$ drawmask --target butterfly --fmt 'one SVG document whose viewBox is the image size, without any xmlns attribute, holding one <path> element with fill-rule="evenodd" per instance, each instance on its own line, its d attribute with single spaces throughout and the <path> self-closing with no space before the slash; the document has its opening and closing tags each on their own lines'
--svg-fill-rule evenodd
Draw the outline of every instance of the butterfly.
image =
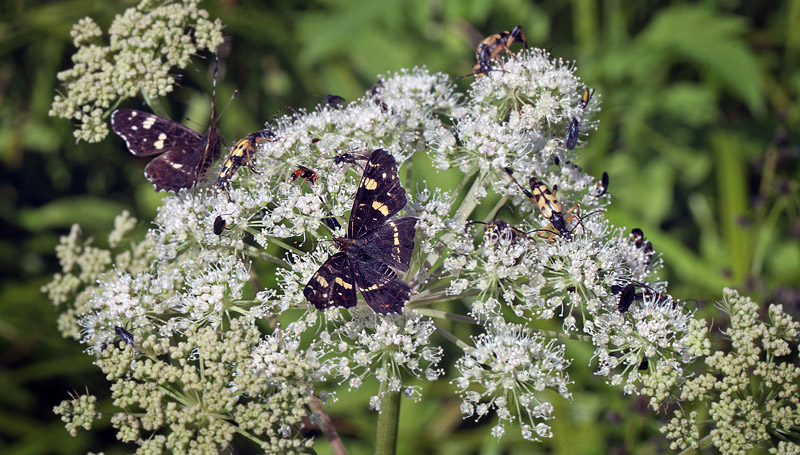
<svg viewBox="0 0 800 455">
<path fill-rule="evenodd" d="M 377 314 L 400 313 L 410 295 L 410 287 L 398 277 L 393 268 L 404 272 L 409 268 L 414 246 L 417 218 L 405 217 L 387 221 L 407 204 L 406 193 L 400 182 L 394 156 L 382 149 L 376 149 L 370 155 L 355 196 L 346 237 L 336 237 L 334 241 L 339 250 L 322 264 L 306 285 L 303 292 L 307 300 L 319 310 L 335 307 L 351 308 L 357 305 L 357 288 L 366 302 Z"/>
<path fill-rule="evenodd" d="M 115 110 L 110 117 L 113 131 L 123 139 L 131 153 L 137 156 L 160 155 L 150 161 L 145 170 L 145 177 L 154 185 L 156 190 L 174 192 L 193 187 L 220 155 L 221 143 L 217 122 L 215 96 L 212 96 L 211 115 L 207 134 L 203 135 L 177 122 L 142 111 L 126 109 Z M 214 89 L 215 94 L 217 68 L 215 64 Z"/>
</svg>

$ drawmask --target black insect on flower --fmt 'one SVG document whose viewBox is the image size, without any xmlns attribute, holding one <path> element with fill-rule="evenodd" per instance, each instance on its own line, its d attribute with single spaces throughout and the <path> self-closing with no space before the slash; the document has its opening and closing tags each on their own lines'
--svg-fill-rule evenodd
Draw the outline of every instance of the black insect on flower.
<svg viewBox="0 0 800 455">
<path fill-rule="evenodd" d="M 227 223 L 225 219 L 220 215 L 218 215 L 215 219 L 213 225 L 213 230 L 214 234 L 219 235 L 217 236 L 221 235 L 225 228 Z"/>
<path fill-rule="evenodd" d="M 566 148 L 569 150 L 573 150 L 577 144 L 580 132 L 580 121 L 576 117 L 572 117 L 566 140 Z M 580 101 L 579 106 L 584 111 L 593 96 L 594 90 L 585 89 Z"/>
<path fill-rule="evenodd" d="M 597 198 L 607 193 L 609 184 L 609 176 L 607 172 L 603 172 L 601 180 L 596 183 L 597 193 L 596 192 Z"/>
<path fill-rule="evenodd" d="M 662 294 L 657 292 L 650 287 L 642 283 L 629 283 L 623 287 L 619 285 L 612 285 L 611 290 L 614 295 L 619 294 L 618 309 L 620 313 L 626 313 L 634 301 L 643 302 L 647 299 L 652 302 L 658 305 L 663 305 L 671 301 L 673 309 L 677 305 L 676 301 L 672 300 L 668 294 Z M 641 292 L 636 292 L 637 285 L 641 288 Z"/>
<path fill-rule="evenodd" d="M 131 346 L 135 349 L 136 347 L 134 340 L 134 335 L 122 327 L 118 326 L 115 326 L 115 332 L 121 341 Z"/>
<path fill-rule="evenodd" d="M 357 304 L 356 288 L 360 291 L 366 303 L 378 314 L 400 313 L 410 296 L 410 287 L 398 277 L 393 268 L 404 272 L 408 270 L 413 252 L 417 217 L 406 217 L 387 221 L 407 204 L 406 192 L 400 182 L 395 159 L 391 154 L 381 148 L 371 153 L 355 196 L 346 237 L 336 237 L 334 241 L 339 251 L 324 262 L 308 282 L 303 292 L 307 300 L 319 310 L 335 307 L 351 308 Z"/>
<path fill-rule="evenodd" d="M 632 283 L 628 283 L 621 291 L 618 305 L 618 309 L 620 313 L 626 313 L 629 309 L 635 298 L 635 287 Z"/>
<path fill-rule="evenodd" d="M 212 95 L 211 116 L 206 136 L 174 121 L 139 110 L 123 109 L 114 111 L 111 116 L 112 130 L 125 141 L 130 152 L 137 156 L 145 156 L 160 155 L 150 161 L 145 170 L 145 176 L 155 187 L 157 191 L 167 191 L 174 192 L 193 187 L 220 155 L 221 143 L 217 122 L 215 94 L 217 66 L 215 64 L 214 77 L 214 89 Z"/>
<path fill-rule="evenodd" d="M 651 242 L 646 240 L 642 230 L 638 228 L 632 229 L 630 237 L 634 244 L 637 248 L 642 250 L 645 256 L 646 265 L 650 265 L 653 257 L 655 253 L 653 246 Z"/>
<path fill-rule="evenodd" d="M 325 104 L 332 107 L 337 107 L 342 105 L 345 103 L 345 99 L 342 97 L 337 95 L 331 94 L 327 94 L 325 97 Z"/>
<path fill-rule="evenodd" d="M 358 152 L 352 153 L 346 152 L 344 153 L 339 153 L 332 158 L 334 160 L 334 164 L 339 165 L 345 163 L 355 165 L 360 165 L 357 161 L 368 161 L 371 155 L 371 152 Z"/>
<path fill-rule="evenodd" d="M 331 214 L 328 214 L 330 215 L 326 217 L 325 216 L 324 221 L 326 224 L 332 231 L 341 228 L 341 226 L 336 218 L 336 217 Z"/>
</svg>

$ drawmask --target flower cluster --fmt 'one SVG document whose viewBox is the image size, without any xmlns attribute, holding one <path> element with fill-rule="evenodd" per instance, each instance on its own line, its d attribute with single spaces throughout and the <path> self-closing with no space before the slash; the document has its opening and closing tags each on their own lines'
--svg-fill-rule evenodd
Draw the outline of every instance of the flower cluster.
<svg viewBox="0 0 800 455">
<path fill-rule="evenodd" d="M 513 421 L 515 416 L 526 419 L 527 423 L 521 423 L 521 431 L 524 438 L 534 440 L 551 436 L 551 427 L 542 421 L 552 419 L 553 405 L 536 395 L 549 387 L 565 398 L 572 399 L 568 389 L 569 379 L 566 370 L 570 362 L 564 358 L 564 346 L 532 333 L 530 329 L 522 325 L 507 323 L 501 320 L 488 326 L 488 332 L 472 338 L 474 346 L 466 347 L 464 356 L 458 360 L 456 367 L 462 375 L 455 381 L 462 399 L 461 411 L 464 416 L 474 415 L 478 418 L 485 416 L 494 408 L 500 422 L 492 429 L 493 436 L 500 437 L 505 433 L 504 423 Z M 472 386 L 478 386 L 482 391 L 473 390 Z"/>
<path fill-rule="evenodd" d="M 77 140 L 97 142 L 106 137 L 108 129 L 105 119 L 119 103 L 140 93 L 150 101 L 170 93 L 176 81 L 173 68 L 185 68 L 193 55 L 203 50 L 214 51 L 222 42 L 222 23 L 218 20 L 209 20 L 207 11 L 198 8 L 199 0 L 144 0 L 135 8 L 130 8 L 115 18 L 109 30 L 109 45 L 100 44 L 103 33 L 99 26 L 89 17 L 82 19 L 72 28 L 71 35 L 78 50 L 72 58 L 74 68 L 58 73 L 58 79 L 65 84 L 65 95 L 56 95 L 49 115 L 73 120 L 80 126 L 74 133 Z"/>
<path fill-rule="evenodd" d="M 110 343 L 98 352 L 96 363 L 114 384 L 111 389 L 114 405 L 121 410 L 113 415 L 111 421 L 122 441 L 134 443 L 140 447 L 138 453 L 216 453 L 227 447 L 238 436 L 257 443 L 266 453 L 305 453 L 312 441 L 300 437 L 298 432 L 308 404 L 313 397 L 310 381 L 320 366 L 314 355 L 299 349 L 296 342 L 283 339 L 280 331 L 263 341 L 257 327 L 232 320 L 230 329 L 223 334 L 211 327 L 190 326 L 177 344 L 151 334 L 146 340 L 137 340 L 137 349 L 125 343 Z M 67 422 L 71 433 L 78 424 L 86 428 L 97 415 L 94 396 L 85 395 L 63 403 L 55 409 Z"/>
<path fill-rule="evenodd" d="M 690 379 L 682 386 L 678 398 L 684 409 L 675 411 L 674 417 L 661 429 L 672 442 L 670 447 L 675 450 L 696 449 L 712 445 L 723 454 L 739 454 L 760 446 L 774 438 L 782 442 L 769 452 L 783 454 L 798 453 L 797 430 L 800 426 L 800 396 L 798 392 L 800 381 L 800 368 L 788 357 L 800 339 L 800 324 L 784 311 L 780 305 L 770 305 L 768 309 L 768 323 L 759 317 L 760 305 L 730 289 L 725 289 L 721 308 L 730 318 L 730 325 L 725 333 L 730 340 L 732 352 L 715 351 L 712 355 L 706 347 L 705 357 L 706 373 Z M 652 381 L 642 390 L 653 397 L 654 403 L 662 402 L 666 387 L 660 387 Z M 711 422 L 703 422 L 698 419 L 699 411 L 685 409 L 690 405 L 703 405 Z"/>
<path fill-rule="evenodd" d="M 256 173 L 241 169 L 224 188 L 201 181 L 195 189 L 166 198 L 146 239 L 125 255 L 104 255 L 78 243 L 77 230 L 63 240 L 58 253 L 65 271 L 46 287 L 55 303 L 76 302 L 64 312 L 82 328 L 81 341 L 92 346 L 120 394 L 119 406 L 134 405 L 148 412 L 146 420 L 122 412 L 115 420 L 123 439 L 146 445 L 184 444 L 189 435 L 230 442 L 234 423 L 249 439 L 291 441 L 308 399 L 322 395 L 326 379 L 339 380 L 353 390 L 372 380 L 379 382 L 379 392 L 369 400 L 377 411 L 385 394 L 400 391 L 417 400 L 422 391 L 410 381 L 435 381 L 444 375 L 443 348 L 457 346 L 456 376 L 450 379 L 458 388 L 464 416 L 479 419 L 494 411 L 500 422 L 492 432 L 500 438 L 507 425 L 519 424 L 523 437 L 532 440 L 549 437 L 553 406 L 544 395 L 548 388 L 569 399 L 567 368 L 572 362 L 563 346 L 535 331 L 533 322 L 562 327 L 564 335 L 594 343 L 597 373 L 634 394 L 641 382 L 668 369 L 676 382 L 684 379 L 683 366 L 702 353 L 702 326 L 693 322 L 692 312 L 666 293 L 666 285 L 654 278 L 661 261 L 641 240 L 609 224 L 602 214 L 610 199 L 601 183 L 581 170 L 565 140 L 566 130 L 576 122 L 582 134 L 592 129 L 591 116 L 598 108 L 596 100 L 581 106 L 581 95 L 586 89 L 573 74 L 573 67 L 536 49 L 519 53 L 498 69 L 477 78 L 463 95 L 449 77 L 420 68 L 384 75 L 363 97 L 345 105 L 322 104 L 310 112 L 297 111 L 268 125 L 270 139 L 259 142 L 251 159 Z M 412 290 L 401 315 L 378 315 L 363 304 L 350 310 L 334 307 L 321 312 L 309 305 L 303 292 L 311 277 L 332 252 L 330 238 L 343 236 L 366 155 L 380 147 L 395 157 L 409 202 L 403 213 L 417 218 L 415 249 L 407 272 L 399 276 Z M 458 169 L 464 178 L 458 188 L 445 188 L 430 181 L 411 186 L 424 157 L 438 169 Z M 158 388 L 138 390 L 186 376 L 185 387 L 208 391 L 212 406 L 197 414 L 200 403 Z M 147 341 L 138 349 L 108 350 L 118 326 Z M 461 341 L 448 330 L 453 323 L 469 324 L 479 334 Z M 290 179 L 299 165 L 316 171 L 319 179 Z M 140 440 L 139 428 L 171 428 L 147 441 Z M 173 424 L 192 411 L 192 431 L 178 430 Z M 198 367 L 213 369 L 215 376 L 196 381 Z M 279 413 L 270 402 L 291 399 L 293 404 Z M 513 221 L 504 220 L 500 209 L 510 202 Z M 131 383 L 118 380 L 129 371 L 137 380 Z M 457 299 L 447 312 L 438 304 Z M 265 331 L 268 337 L 258 344 L 256 334 Z M 109 244 L 122 245 L 120 233 Z M 475 220 L 479 208 L 489 216 Z M 168 354 L 171 364 L 155 360 Z M 120 231 L 132 224 L 120 219 Z M 260 428 L 247 423 L 259 418 Z"/>
<path fill-rule="evenodd" d="M 443 374 L 442 370 L 434 367 L 442 359 L 443 351 L 441 347 L 431 345 L 430 337 L 436 327 L 431 320 L 412 313 L 404 315 L 391 315 L 380 317 L 366 307 L 351 311 L 351 319 L 329 332 L 323 333 L 321 340 L 332 355 L 329 356 L 323 371 L 348 383 L 351 390 L 357 389 L 374 375 L 382 383 L 378 394 L 370 397 L 370 407 L 380 411 L 380 403 L 387 391 L 402 391 L 407 398 L 420 399 L 419 386 L 402 386 L 402 372 L 430 381 L 436 380 Z"/>
</svg>

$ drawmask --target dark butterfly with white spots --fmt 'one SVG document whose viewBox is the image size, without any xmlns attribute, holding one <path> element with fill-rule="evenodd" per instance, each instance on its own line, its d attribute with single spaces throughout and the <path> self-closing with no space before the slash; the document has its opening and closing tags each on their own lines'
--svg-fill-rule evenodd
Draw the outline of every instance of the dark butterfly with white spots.
<svg viewBox="0 0 800 455">
<path fill-rule="evenodd" d="M 339 251 L 327 259 L 310 279 L 303 292 L 307 300 L 319 310 L 335 307 L 351 308 L 357 305 L 357 288 L 366 302 L 377 314 L 400 313 L 410 296 L 410 287 L 398 277 L 393 268 L 403 272 L 409 268 L 413 251 L 417 218 L 407 217 L 387 221 L 404 207 L 407 201 L 406 193 L 400 182 L 395 158 L 385 150 L 377 149 L 372 152 L 367 163 L 355 196 L 346 237 L 336 237 L 334 241 Z"/>
<path fill-rule="evenodd" d="M 215 63 L 214 78 L 214 95 L 212 95 L 211 116 L 207 133 L 203 135 L 177 122 L 139 110 L 123 109 L 114 111 L 111 116 L 112 130 L 124 139 L 130 152 L 137 156 L 148 156 L 161 154 L 149 162 L 145 169 L 145 176 L 155 187 L 157 191 L 169 191 L 174 192 L 193 187 L 220 155 L 221 143 L 217 122 L 215 92 L 217 67 Z"/>
</svg>

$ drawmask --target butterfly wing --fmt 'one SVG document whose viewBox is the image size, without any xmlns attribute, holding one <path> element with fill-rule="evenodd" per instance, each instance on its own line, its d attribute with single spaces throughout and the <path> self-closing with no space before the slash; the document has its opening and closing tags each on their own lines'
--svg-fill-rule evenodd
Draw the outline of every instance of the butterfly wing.
<svg viewBox="0 0 800 455">
<path fill-rule="evenodd" d="M 411 217 L 404 217 L 389 221 L 368 233 L 361 248 L 366 254 L 380 262 L 402 271 L 408 271 L 414 247 L 415 229 L 417 218 Z"/>
<path fill-rule="evenodd" d="M 399 279 L 394 271 L 385 264 L 374 260 L 367 262 L 354 262 L 354 267 L 356 282 L 360 291 L 366 302 L 375 312 L 380 314 L 395 313 L 401 313 L 404 305 L 409 300 L 410 288 L 405 282 Z"/>
<path fill-rule="evenodd" d="M 200 152 L 196 150 L 186 149 L 179 149 L 167 152 L 151 160 L 145 169 L 145 176 L 155 187 L 156 191 L 166 191 L 177 192 L 183 189 L 190 188 L 194 185 L 197 179 L 197 171 L 202 156 Z"/>
<path fill-rule="evenodd" d="M 124 140 L 130 152 L 137 156 L 148 156 L 180 149 L 199 150 L 203 144 L 203 135 L 179 123 L 143 111 L 126 109 L 113 111 L 111 118 L 112 130 Z"/>
<path fill-rule="evenodd" d="M 337 307 L 352 308 L 358 303 L 350 260 L 344 252 L 335 254 L 327 259 L 314 274 L 305 287 L 303 293 L 307 300 L 319 310 L 324 310 L 331 307 Z"/>
<path fill-rule="evenodd" d="M 376 149 L 371 154 L 355 196 L 348 227 L 348 238 L 356 239 L 379 227 L 388 219 L 404 207 L 407 201 L 405 191 L 400 182 L 395 159 L 391 154 L 382 149 Z"/>
</svg>

